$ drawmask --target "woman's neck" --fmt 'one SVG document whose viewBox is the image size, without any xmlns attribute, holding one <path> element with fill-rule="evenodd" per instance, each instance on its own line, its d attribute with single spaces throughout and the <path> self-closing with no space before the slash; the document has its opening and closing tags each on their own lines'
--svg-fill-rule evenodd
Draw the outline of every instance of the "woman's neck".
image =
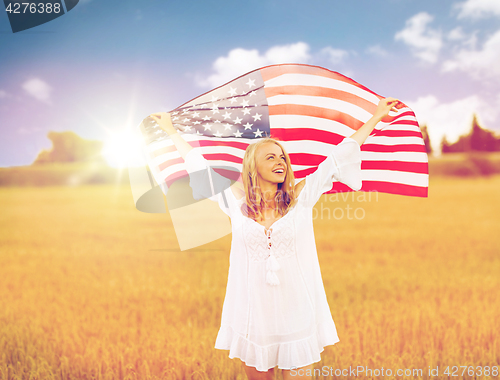
<svg viewBox="0 0 500 380">
<path fill-rule="evenodd" d="M 264 200 L 270 209 L 275 207 L 275 201 L 274 201 L 278 187 L 277 183 L 273 183 L 262 181 L 261 181 L 260 185 L 260 189 Z"/>
</svg>

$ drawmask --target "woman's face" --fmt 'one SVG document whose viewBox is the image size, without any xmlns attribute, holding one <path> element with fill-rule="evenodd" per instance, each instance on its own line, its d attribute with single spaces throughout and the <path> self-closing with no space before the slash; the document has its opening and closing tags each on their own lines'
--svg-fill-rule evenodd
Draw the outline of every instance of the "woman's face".
<svg viewBox="0 0 500 380">
<path fill-rule="evenodd" d="M 265 143 L 258 147 L 255 153 L 256 164 L 257 168 L 257 172 L 260 182 L 262 180 L 273 183 L 283 183 L 286 176 L 287 167 L 284 154 L 280 147 L 276 144 L 271 142 L 269 143 Z"/>
</svg>

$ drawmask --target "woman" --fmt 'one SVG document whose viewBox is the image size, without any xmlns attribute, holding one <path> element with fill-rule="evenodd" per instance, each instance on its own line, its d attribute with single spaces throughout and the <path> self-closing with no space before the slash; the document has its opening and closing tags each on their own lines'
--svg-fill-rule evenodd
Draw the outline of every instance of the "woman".
<svg viewBox="0 0 500 380">
<path fill-rule="evenodd" d="M 228 350 L 230 358 L 240 358 L 249 379 L 273 379 L 275 366 L 282 369 L 284 379 L 309 379 L 314 363 L 321 360 L 320 354 L 326 346 L 336 344 L 339 340 L 327 301 L 321 276 L 314 238 L 312 208 L 322 194 L 331 188 L 333 179 L 343 182 L 355 190 L 361 189 L 361 171 L 360 147 L 375 127 L 399 101 L 390 97 L 380 100 L 374 116 L 352 135 L 333 148 L 331 154 L 319 165 L 317 170 L 296 184 L 288 155 L 278 141 L 269 138 L 261 139 L 247 147 L 244 157 L 242 174 L 243 186 L 238 182 L 212 198 L 232 220 L 232 238 L 229 274 L 220 327 L 214 348 Z M 173 126 L 168 112 L 149 115 L 168 133 L 185 162 L 189 173 L 209 167 L 207 161 L 180 136 Z"/>
</svg>

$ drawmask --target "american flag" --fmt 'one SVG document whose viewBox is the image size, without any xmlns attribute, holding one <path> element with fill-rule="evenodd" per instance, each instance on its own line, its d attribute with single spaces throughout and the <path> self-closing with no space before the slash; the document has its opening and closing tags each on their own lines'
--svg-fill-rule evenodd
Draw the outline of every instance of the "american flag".
<svg viewBox="0 0 500 380">
<path fill-rule="evenodd" d="M 381 96 L 343 75 L 321 67 L 298 64 L 283 64 L 264 67 L 246 74 L 200 96 L 171 111 L 172 121 L 187 142 L 200 149 L 202 154 L 219 173 L 234 180 L 238 178 L 242 168 L 242 161 L 246 147 L 257 139 L 268 136 L 280 140 L 289 154 L 295 176 L 300 179 L 313 172 L 331 150 L 332 145 L 336 145 L 359 129 L 374 113 Z M 428 197 L 428 159 L 419 125 L 412 110 L 401 103 L 396 113 L 387 117 L 379 123 L 361 147 L 362 191 L 374 191 L 411 196 Z M 178 179 L 188 175 L 183 160 L 168 136 L 152 119 L 146 118 L 140 126 L 149 167 L 156 181 L 165 193 L 169 186 Z M 347 185 L 335 181 L 328 193 L 353 191 Z"/>
</svg>

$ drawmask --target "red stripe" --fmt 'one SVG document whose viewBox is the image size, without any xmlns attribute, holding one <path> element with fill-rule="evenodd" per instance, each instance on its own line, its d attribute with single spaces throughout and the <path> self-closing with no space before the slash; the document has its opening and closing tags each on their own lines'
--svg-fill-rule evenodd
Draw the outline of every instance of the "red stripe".
<svg viewBox="0 0 500 380">
<path fill-rule="evenodd" d="M 417 131 L 407 130 L 376 130 L 374 129 L 371 134 L 372 135 L 378 136 L 395 137 L 417 137 L 421 138 L 422 136 L 421 132 Z"/>
<path fill-rule="evenodd" d="M 311 86 L 289 85 L 291 86 L 267 87 L 265 89 L 266 98 L 281 95 L 299 95 L 323 97 L 345 101 L 361 108 L 372 114 L 376 112 L 377 105 L 351 93 L 334 89 L 322 87 Z"/>
<path fill-rule="evenodd" d="M 364 124 L 357 119 L 345 113 L 335 110 L 319 107 L 291 104 L 285 104 L 283 105 L 273 105 L 268 107 L 269 115 L 297 115 L 315 117 L 337 121 L 347 126 L 352 129 L 357 130 Z"/>
<path fill-rule="evenodd" d="M 428 174 L 428 162 L 419 162 L 397 161 L 370 161 L 366 160 L 361 162 L 361 170 L 387 170 L 407 172 L 417 173 Z"/>
<path fill-rule="evenodd" d="M 361 190 L 366 192 L 375 191 L 392 194 L 404 195 L 409 196 L 428 197 L 428 188 L 424 187 L 401 184 L 389 182 L 375 181 L 363 181 Z M 328 193 L 352 191 L 348 186 L 342 183 L 338 182 L 334 182 L 334 186 Z"/>
<path fill-rule="evenodd" d="M 235 163 L 240 164 L 242 164 L 242 158 L 230 154 L 220 153 L 212 153 L 210 154 L 203 154 L 204 157 L 208 160 L 221 160 Z"/>
<path fill-rule="evenodd" d="M 271 136 L 282 141 L 293 141 L 308 140 L 321 142 L 331 144 L 338 145 L 345 137 L 336 133 L 327 131 L 319 130 L 311 128 L 271 128 Z"/>
</svg>

